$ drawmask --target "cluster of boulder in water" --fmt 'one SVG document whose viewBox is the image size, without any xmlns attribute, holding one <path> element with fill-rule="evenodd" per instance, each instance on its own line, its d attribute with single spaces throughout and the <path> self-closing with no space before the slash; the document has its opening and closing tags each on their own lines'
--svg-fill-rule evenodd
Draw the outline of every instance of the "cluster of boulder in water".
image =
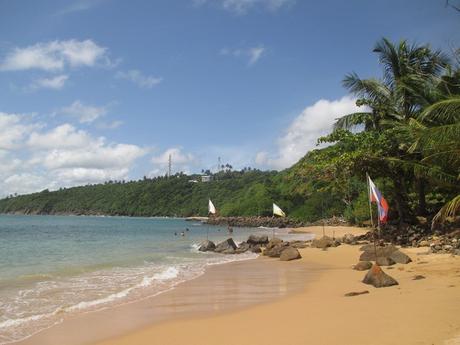
<svg viewBox="0 0 460 345">
<path fill-rule="evenodd" d="M 308 245 L 306 241 L 284 241 L 278 238 L 273 238 L 269 240 L 268 236 L 264 235 L 259 236 L 257 235 L 250 235 L 247 240 L 242 242 L 237 245 L 231 237 L 215 245 L 211 240 L 205 240 L 200 246 L 198 251 L 207 252 L 209 251 L 224 254 L 239 254 L 247 252 L 260 253 L 263 255 L 270 257 L 279 257 L 281 261 L 288 261 L 302 258 L 297 248 L 304 248 Z"/>
</svg>

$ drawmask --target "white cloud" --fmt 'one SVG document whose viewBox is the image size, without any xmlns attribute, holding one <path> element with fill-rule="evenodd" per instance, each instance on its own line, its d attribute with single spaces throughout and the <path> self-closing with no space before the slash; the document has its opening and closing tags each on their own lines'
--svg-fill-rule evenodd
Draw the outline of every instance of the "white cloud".
<svg viewBox="0 0 460 345">
<path fill-rule="evenodd" d="M 257 46 L 241 49 L 242 48 L 235 49 L 223 48 L 220 50 L 220 54 L 226 56 L 232 56 L 238 58 L 242 58 L 240 57 L 247 59 L 248 63 L 250 66 L 254 64 L 265 54 L 266 50 L 266 49 L 263 45 L 259 45 Z"/>
<path fill-rule="evenodd" d="M 146 76 L 142 74 L 139 70 L 130 70 L 125 72 L 121 71 L 117 72 L 116 77 L 116 78 L 123 79 L 130 81 L 142 88 L 151 88 L 156 85 L 157 85 L 162 82 L 162 78 L 150 76 Z"/>
<path fill-rule="evenodd" d="M 59 75 L 54 77 L 48 78 L 43 78 L 35 80 L 32 84 L 30 88 L 32 90 L 34 90 L 44 88 L 53 89 L 58 90 L 63 88 L 65 84 L 65 82 L 69 79 L 68 75 Z"/>
<path fill-rule="evenodd" d="M 295 2 L 294 0 L 194 0 L 194 3 L 199 6 L 212 3 L 216 3 L 224 9 L 235 13 L 241 15 L 243 15 L 254 8 L 260 7 L 267 10 L 275 12 L 284 6 L 287 6 Z"/>
<path fill-rule="evenodd" d="M 174 147 L 166 150 L 162 153 L 151 158 L 151 162 L 154 164 L 154 169 L 150 172 L 149 176 L 162 175 L 167 173 L 169 161 L 169 156 L 171 156 L 172 168 L 172 173 L 183 172 L 188 173 L 195 167 L 199 164 L 199 160 L 191 153 L 184 153 L 182 147 Z"/>
<path fill-rule="evenodd" d="M 325 135 L 331 131 L 333 124 L 338 117 L 351 113 L 363 110 L 356 107 L 356 99 L 346 96 L 338 100 L 331 101 L 322 99 L 311 106 L 306 107 L 292 122 L 281 137 L 277 141 L 277 151 L 274 155 L 264 151 L 257 153 L 255 160 L 257 165 L 266 166 L 276 169 L 283 169 L 288 167 L 295 163 L 310 150 L 317 148 L 316 144 L 317 140 L 320 136 Z"/>
<path fill-rule="evenodd" d="M 70 105 L 62 108 L 57 113 L 73 117 L 78 119 L 80 123 L 90 123 L 106 115 L 108 111 L 107 106 L 99 106 L 99 107 L 91 105 L 84 105 L 81 101 L 77 100 Z"/>
<path fill-rule="evenodd" d="M 45 189 L 55 189 L 64 186 L 68 187 L 81 184 L 103 182 L 110 179 L 114 180 L 127 179 L 132 168 L 137 160 L 149 151 L 136 145 L 121 143 L 110 143 L 103 137 L 97 137 L 86 131 L 77 128 L 69 124 L 63 124 L 43 131 L 43 125 L 36 123 L 30 123 L 29 119 L 22 115 L 0 113 L 0 196 L 16 193 L 26 193 L 39 191 Z"/>
<path fill-rule="evenodd" d="M 0 70 L 5 71 L 13 71 L 33 69 L 39 69 L 52 72 L 61 71 L 67 66 L 72 67 L 78 67 L 82 66 L 91 67 L 99 63 L 105 65 L 109 65 L 110 61 L 108 57 L 107 48 L 99 46 L 91 40 L 80 41 L 72 39 L 65 41 L 54 41 L 43 43 L 39 43 L 22 48 L 17 47 L 10 51 L 0 63 Z"/>
<path fill-rule="evenodd" d="M 0 150 L 12 150 L 22 146 L 27 135 L 31 133 L 35 129 L 40 126 L 38 124 L 27 124 L 22 121 L 24 115 L 16 114 L 11 114 L 0 112 Z"/>
</svg>

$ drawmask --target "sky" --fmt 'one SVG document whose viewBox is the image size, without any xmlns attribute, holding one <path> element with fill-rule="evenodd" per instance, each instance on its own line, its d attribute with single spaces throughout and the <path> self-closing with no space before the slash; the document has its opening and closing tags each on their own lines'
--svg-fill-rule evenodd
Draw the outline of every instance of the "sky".
<svg viewBox="0 0 460 345">
<path fill-rule="evenodd" d="M 373 46 L 384 36 L 395 42 L 404 39 L 447 51 L 460 46 L 460 13 L 447 6 L 445 0 L 348 0 L 309 1 L 305 0 L 42 0 L 0 0 L 0 197 L 15 193 L 19 194 L 113 180 L 126 180 L 165 175 L 171 154 L 173 172 L 198 173 L 203 169 L 216 170 L 218 158 L 238 169 L 245 167 L 280 170 L 289 167 L 316 146 L 316 138 L 329 132 L 336 118 L 358 110 L 354 99 L 340 83 L 347 73 L 356 72 L 362 78 L 379 77 L 381 72 Z"/>
</svg>

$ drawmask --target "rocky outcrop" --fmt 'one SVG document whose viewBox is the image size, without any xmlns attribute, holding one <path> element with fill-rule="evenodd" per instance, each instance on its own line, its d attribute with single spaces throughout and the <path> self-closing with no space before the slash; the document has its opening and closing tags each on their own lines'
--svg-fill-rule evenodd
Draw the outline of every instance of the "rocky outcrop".
<svg viewBox="0 0 460 345">
<path fill-rule="evenodd" d="M 368 294 L 370 292 L 367 290 L 363 290 L 365 291 L 354 292 L 350 292 L 343 295 L 346 297 L 351 297 L 360 295 L 364 294 Z"/>
<path fill-rule="evenodd" d="M 236 227 L 260 227 L 283 228 L 293 228 L 297 227 L 306 226 L 307 224 L 303 222 L 287 217 L 280 218 L 270 217 L 257 217 L 209 217 L 206 222 L 206 223 L 214 225 L 220 225 L 224 224 Z"/>
<path fill-rule="evenodd" d="M 204 252 L 210 251 L 214 251 L 216 247 L 214 243 L 213 242 L 209 240 L 206 240 L 201 243 L 199 249 L 197 250 Z"/>
<path fill-rule="evenodd" d="M 282 252 L 290 245 L 288 244 L 290 243 L 281 241 L 280 243 L 276 244 L 269 248 L 268 245 L 263 252 L 263 255 L 271 257 L 280 257 Z"/>
<path fill-rule="evenodd" d="M 396 263 L 403 264 L 407 264 L 413 261 L 411 259 L 409 256 L 398 250 L 397 250 L 393 252 L 392 252 L 389 258 Z"/>
<path fill-rule="evenodd" d="M 297 249 L 293 247 L 289 246 L 288 246 L 281 252 L 280 259 L 282 261 L 289 261 L 302 258 L 301 257 L 301 255 Z"/>
<path fill-rule="evenodd" d="M 367 284 L 372 285 L 377 288 L 393 286 L 394 285 L 398 285 L 398 283 L 395 279 L 383 272 L 383 270 L 378 265 L 374 264 L 370 270 L 367 273 L 363 280 L 363 283 Z"/>
<path fill-rule="evenodd" d="M 311 244 L 312 247 L 316 248 L 325 249 L 329 247 L 335 247 L 341 244 L 340 243 L 340 242 L 327 236 L 323 236 L 322 238 L 318 239 L 314 239 Z"/>
<path fill-rule="evenodd" d="M 251 247 L 249 243 L 244 241 L 239 244 L 237 249 L 235 251 L 236 254 L 244 253 L 244 252 L 248 251 Z"/>
<path fill-rule="evenodd" d="M 357 242 L 354 235 L 352 234 L 346 234 L 341 238 L 341 242 L 345 244 L 354 245 L 357 243 Z"/>
<path fill-rule="evenodd" d="M 372 267 L 372 263 L 368 261 L 361 261 L 354 265 L 353 268 L 355 270 L 361 271 L 368 270 Z"/>
<path fill-rule="evenodd" d="M 233 254 L 237 248 L 237 246 L 233 240 L 232 238 L 228 238 L 228 239 L 220 243 L 215 247 L 214 252 L 225 254 Z"/>
<path fill-rule="evenodd" d="M 250 235 L 247 241 L 248 244 L 253 245 L 266 245 L 269 241 L 268 236 L 266 235 L 256 236 L 258 235 Z"/>
</svg>

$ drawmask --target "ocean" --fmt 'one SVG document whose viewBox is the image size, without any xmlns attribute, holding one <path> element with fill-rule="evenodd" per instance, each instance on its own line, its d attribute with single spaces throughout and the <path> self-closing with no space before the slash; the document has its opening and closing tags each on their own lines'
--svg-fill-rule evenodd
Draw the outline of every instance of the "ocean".
<svg viewBox="0 0 460 345">
<path fill-rule="evenodd" d="M 212 253 L 202 253 L 197 250 L 200 242 L 209 234 L 209 239 L 216 243 L 229 237 L 225 226 L 209 226 L 196 221 L 187 221 L 183 219 L 79 216 L 30 216 L 0 215 L 0 344 L 6 344 L 24 339 L 63 320 L 74 313 L 88 312 L 156 295 L 174 288 L 177 284 L 197 277 L 205 272 L 207 266 L 239 260 L 256 259 L 256 254 L 223 255 Z M 252 233 L 272 235 L 272 229 L 235 228 L 232 236 L 236 242 L 244 240 Z M 278 236 L 286 235 L 286 231 L 276 229 Z"/>
</svg>

